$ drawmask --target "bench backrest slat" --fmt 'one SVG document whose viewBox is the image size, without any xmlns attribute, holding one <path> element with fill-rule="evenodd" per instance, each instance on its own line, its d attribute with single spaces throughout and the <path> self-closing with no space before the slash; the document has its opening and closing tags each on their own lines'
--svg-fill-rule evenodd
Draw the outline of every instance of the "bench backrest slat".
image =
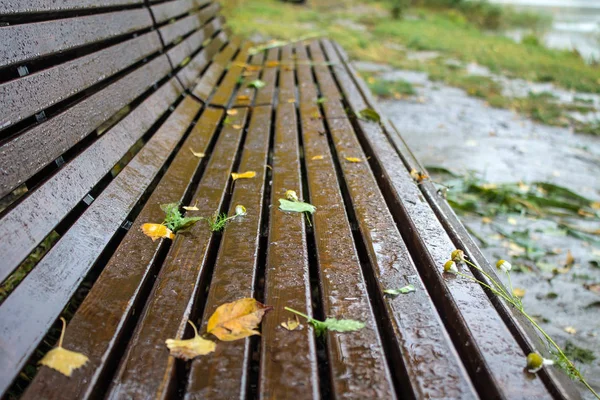
<svg viewBox="0 0 600 400">
<path fill-rule="evenodd" d="M 144 0 L 5 0 L 0 3 L 0 17 L 6 15 L 11 16 L 25 14 L 45 14 L 51 12 L 59 12 L 89 10 L 129 6 L 142 5 Z"/>
<path fill-rule="evenodd" d="M 210 3 L 210 0 L 180 0 L 176 1 L 167 2 L 151 6 L 150 9 L 157 24 L 161 24 L 171 19 L 188 13 L 194 10 L 202 7 Z"/>
</svg>

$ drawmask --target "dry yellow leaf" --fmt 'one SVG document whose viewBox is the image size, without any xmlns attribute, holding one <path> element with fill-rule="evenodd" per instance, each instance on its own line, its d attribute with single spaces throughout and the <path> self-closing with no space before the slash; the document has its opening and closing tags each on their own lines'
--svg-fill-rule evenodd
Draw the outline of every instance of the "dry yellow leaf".
<svg viewBox="0 0 600 400">
<path fill-rule="evenodd" d="M 247 172 L 239 173 L 233 173 L 231 174 L 232 178 L 234 181 L 238 179 L 246 179 L 253 178 L 256 176 L 256 172 L 254 171 L 245 171 Z"/>
<path fill-rule="evenodd" d="M 412 169 L 410 172 L 410 176 L 416 181 L 419 183 L 430 177 L 428 175 L 420 171 L 415 170 L 417 169 Z"/>
<path fill-rule="evenodd" d="M 160 224 L 150 223 L 144 223 L 141 228 L 144 234 L 150 237 L 154 241 L 160 238 L 166 238 L 173 239 L 175 235 L 174 235 L 172 231 L 164 225 Z"/>
<path fill-rule="evenodd" d="M 576 330 L 574 327 L 569 326 L 564 328 L 564 331 L 570 334 L 576 334 L 577 331 Z"/>
<path fill-rule="evenodd" d="M 362 162 L 362 159 L 355 157 L 345 157 L 346 160 L 353 163 L 358 163 Z"/>
<path fill-rule="evenodd" d="M 63 326 L 60 338 L 57 347 L 49 351 L 39 362 L 39 364 L 49 367 L 59 372 L 68 377 L 72 374 L 73 370 L 80 368 L 88 362 L 88 357 L 83 354 L 65 349 L 62 346 L 66 324 L 65 319 L 61 317 L 61 319 Z"/>
<path fill-rule="evenodd" d="M 279 65 L 279 61 L 267 61 L 265 64 L 266 67 L 277 67 Z"/>
<path fill-rule="evenodd" d="M 259 71 L 263 68 L 261 66 L 249 65 L 245 65 L 245 69 L 249 71 Z"/>
<path fill-rule="evenodd" d="M 241 129 L 243 126 L 239 124 L 235 124 L 231 126 L 235 129 Z"/>
<path fill-rule="evenodd" d="M 199 211 L 199 208 L 197 206 L 197 202 L 192 206 L 183 206 L 182 208 L 186 210 L 187 211 Z"/>
<path fill-rule="evenodd" d="M 567 253 L 565 263 L 565 267 L 569 268 L 570 267 L 574 264 L 575 260 L 570 250 L 568 250 Z"/>
<path fill-rule="evenodd" d="M 525 296 L 525 290 L 521 288 L 514 288 L 513 291 L 513 295 L 517 297 L 522 298 Z"/>
<path fill-rule="evenodd" d="M 196 326 L 190 321 L 187 322 L 192 326 L 195 334 L 194 338 L 185 340 L 167 339 L 165 343 L 169 349 L 171 355 L 177 358 L 188 360 L 192 359 L 200 355 L 205 355 L 214 352 L 216 347 L 216 343 L 212 341 L 203 338 L 199 336 Z"/>
<path fill-rule="evenodd" d="M 492 219 L 488 217 L 483 217 L 481 221 L 483 222 L 481 223 L 488 224 L 492 223 Z"/>
<path fill-rule="evenodd" d="M 595 210 L 600 210 L 600 202 L 594 202 L 591 204 L 591 208 Z"/>
<path fill-rule="evenodd" d="M 322 155 L 316 155 L 312 157 L 311 160 L 321 160 L 325 157 Z"/>
<path fill-rule="evenodd" d="M 227 115 L 233 116 L 238 114 L 238 110 L 236 109 L 229 109 L 226 111 Z"/>
<path fill-rule="evenodd" d="M 270 311 L 272 307 L 264 305 L 252 298 L 244 298 L 233 302 L 224 304 L 218 307 L 210 318 L 207 325 L 207 332 L 212 334 L 222 341 L 231 341 L 240 339 L 254 335 L 261 335 L 255 330 L 266 312 Z"/>
<path fill-rule="evenodd" d="M 201 158 L 205 157 L 205 153 L 201 152 L 197 152 L 190 147 L 190 150 L 195 157 Z"/>
<path fill-rule="evenodd" d="M 296 318 L 288 318 L 287 322 L 282 322 L 281 325 L 284 328 L 289 331 L 293 331 L 299 328 L 300 326 L 300 324 L 297 316 L 294 317 Z"/>
<path fill-rule="evenodd" d="M 294 103 L 296 100 L 293 98 L 291 98 L 286 101 L 289 103 Z"/>
<path fill-rule="evenodd" d="M 238 101 L 248 101 L 250 100 L 249 96 L 245 95 L 238 95 L 237 98 Z"/>
</svg>

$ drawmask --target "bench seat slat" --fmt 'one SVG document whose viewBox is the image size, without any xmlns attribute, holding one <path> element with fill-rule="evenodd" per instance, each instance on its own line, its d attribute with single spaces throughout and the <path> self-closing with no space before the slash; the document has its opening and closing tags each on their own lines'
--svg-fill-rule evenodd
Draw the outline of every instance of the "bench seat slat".
<svg viewBox="0 0 600 400">
<path fill-rule="evenodd" d="M 190 148 L 200 152 L 207 152 L 209 144 L 221 120 L 222 111 L 214 109 L 206 109 L 193 129 L 135 221 L 69 324 L 64 339 L 65 347 L 86 354 L 90 360 L 87 366 L 68 378 L 50 369 L 41 369 L 26 393 L 26 398 L 46 398 L 50 395 L 56 395 L 56 399 L 81 398 L 101 389 L 107 376 L 112 374 L 112 367 L 121 355 L 118 351 L 119 346 L 127 342 L 131 322 L 143 307 L 144 295 L 153 281 L 153 275 L 158 268 L 160 256 L 170 245 L 170 239 L 161 239 L 153 242 L 141 232 L 142 223 L 162 221 L 165 217 L 160 205 L 184 200 L 192 185 L 192 181 L 203 161 L 192 154 Z M 186 98 L 187 109 L 180 113 L 181 105 L 175 112 L 181 115 L 181 128 L 189 121 L 189 116 L 199 109 L 199 104 Z M 57 385 L 61 391 L 53 390 Z"/>
<path fill-rule="evenodd" d="M 233 220 L 225 227 L 212 275 L 211 284 L 206 301 L 203 315 L 198 326 L 205 333 L 208 320 L 218 306 L 243 298 L 255 297 L 255 282 L 259 258 L 259 247 L 263 210 L 263 200 L 266 166 L 268 156 L 272 107 L 254 107 L 244 145 L 238 171 L 256 171 L 256 176 L 251 179 L 242 179 L 235 182 L 228 215 L 233 215 L 237 204 L 245 205 L 248 214 Z M 219 342 L 214 353 L 209 357 L 196 359 L 192 361 L 186 394 L 187 399 L 224 399 L 243 398 L 247 389 L 245 385 L 248 380 L 249 368 L 252 357 L 250 344 L 252 339 L 247 338 L 227 343 Z"/>
<path fill-rule="evenodd" d="M 422 260 L 417 260 L 428 267 L 421 269 L 421 273 L 438 308 L 449 326 L 449 333 L 455 335 L 454 340 L 479 391 L 493 397 L 518 398 L 525 396 L 548 398 L 549 394 L 540 379 L 531 380 L 523 371 L 524 353 L 498 314 L 480 285 L 466 279 L 450 277 L 442 271 L 443 265 L 455 247 L 433 212 L 423 198 L 400 158 L 378 124 L 360 120 L 359 124 L 379 169 L 386 179 L 407 221 L 405 229 L 411 229 L 410 244 L 420 248 Z M 367 107 L 360 93 L 345 69 L 331 42 L 322 41 L 328 60 L 340 65 L 335 71 L 347 101 L 356 114 Z M 471 274 L 467 268 L 462 268 L 462 273 Z"/>
<path fill-rule="evenodd" d="M 285 46 L 280 49 L 280 63 L 279 76 L 278 99 L 279 103 L 292 103 L 297 101 L 296 97 L 295 78 L 295 64 L 292 55 L 294 49 L 290 46 Z"/>
<path fill-rule="evenodd" d="M 152 19 L 147 9 L 137 9 L 73 18 L 68 18 L 44 22 L 8 26 L 0 28 L 0 68 L 32 61 L 42 57 L 56 54 L 147 28 L 152 27 Z"/>
<path fill-rule="evenodd" d="M 241 81 L 239 88 L 232 102 L 232 107 L 242 107 L 254 104 L 254 99 L 258 90 L 248 86 L 253 81 L 260 78 L 263 67 L 264 55 L 260 53 L 250 57 L 248 65 L 259 67 L 258 71 L 249 70 L 243 66 L 241 68 L 239 78 Z"/>
<path fill-rule="evenodd" d="M 207 66 L 214 55 L 219 53 L 219 52 L 227 42 L 227 35 L 222 31 L 215 37 L 197 54 L 177 73 L 177 77 L 185 88 L 191 88 L 194 83 L 199 82 L 204 75 L 200 76 L 200 74 Z"/>
<path fill-rule="evenodd" d="M 244 42 L 241 47 L 240 50 L 227 70 L 225 75 L 215 92 L 210 101 L 211 105 L 223 107 L 227 106 L 234 91 L 238 84 L 238 80 L 241 76 L 241 74 L 244 69 L 243 65 L 248 61 L 248 50 L 252 44 L 248 42 Z"/>
<path fill-rule="evenodd" d="M 255 106 L 273 104 L 274 96 L 276 88 L 276 80 L 279 67 L 277 66 L 269 65 L 269 63 L 278 62 L 279 52 L 278 48 L 268 49 L 266 60 L 263 67 L 260 79 L 265 83 L 265 86 L 259 90 L 255 92 L 254 102 Z M 240 106 L 244 103 L 236 100 L 236 106 Z"/>
<path fill-rule="evenodd" d="M 194 323 L 193 307 L 197 291 L 204 286 L 208 257 L 216 239 L 204 222 L 199 222 L 189 229 L 188 233 L 176 235 L 155 283 L 154 288 L 143 311 L 135 331 L 131 338 L 107 397 L 113 400 L 132 397 L 141 398 L 171 398 L 174 389 L 175 359 L 170 356 L 165 344 L 165 339 L 188 337 L 192 333 L 187 321 L 191 318 Z M 221 210 L 229 182 L 236 155 L 242 136 L 242 129 L 235 129 L 233 125 L 245 125 L 247 111 L 243 110 L 233 117 L 232 125 L 223 126 L 205 171 L 190 204 L 196 204 L 199 209 L 194 215 L 210 216 Z"/>
<path fill-rule="evenodd" d="M 278 199 L 284 198 L 286 190 L 295 190 L 298 194 L 302 194 L 302 186 L 296 112 L 294 104 L 280 104 L 277 109 L 272 166 L 273 170 L 268 242 L 269 246 L 265 274 L 265 303 L 274 307 L 262 324 L 261 361 L 260 374 L 260 399 L 295 398 L 309 397 L 315 399 L 320 398 L 315 338 L 313 333 L 302 320 L 303 328 L 289 331 L 281 326 L 281 322 L 287 322 L 291 315 L 284 310 L 285 306 L 298 310 L 306 310 L 308 315 L 313 315 L 305 220 L 304 214 L 287 213 L 278 210 Z"/>
<path fill-rule="evenodd" d="M 300 113 L 305 159 L 311 204 L 317 207 L 314 217 L 314 231 L 319 271 L 322 301 L 325 317 L 341 319 L 354 319 L 365 323 L 365 327 L 355 332 L 339 333 L 331 331 L 327 333 L 327 349 L 332 387 L 333 397 L 354 398 L 358 399 L 379 397 L 389 399 L 396 398 L 392 380 L 385 356 L 372 308 L 369 302 L 366 287 L 352 233 L 346 213 L 327 138 L 318 132 L 325 132 L 315 97 L 311 99 L 304 98 L 300 104 Z M 322 160 L 315 156 L 323 156 Z"/>
<path fill-rule="evenodd" d="M 32 14 L 44 14 L 50 12 L 60 12 L 82 10 L 97 9 L 113 7 L 139 5 L 143 5 L 143 0 L 5 0 L 0 3 L 0 16 L 5 15 Z"/>
<path fill-rule="evenodd" d="M 80 92 L 85 89 L 126 68 L 150 55 L 160 50 L 161 44 L 157 32 L 150 32 L 131 40 L 56 66 L 0 85 L 0 103 L 4 105 L 4 109 L 0 119 L 0 130 L 12 125 Z"/>
<path fill-rule="evenodd" d="M 121 121 L 102 136 L 81 154 L 62 168 L 43 185 L 34 191 L 0 220 L 0 234 L 4 239 L 0 243 L 0 252 L 3 256 L 0 272 L 0 277 L 4 278 L 13 271 L 24 258 L 29 254 L 113 167 L 165 112 L 181 93 L 183 88 L 173 78 L 153 94 Z"/>
<path fill-rule="evenodd" d="M 193 90 L 193 94 L 201 100 L 206 103 L 209 99 L 218 81 L 221 77 L 227 66 L 236 53 L 241 43 L 241 39 L 235 36 L 224 49 L 213 58 L 210 65 L 199 80 Z"/>
<path fill-rule="evenodd" d="M 160 24 L 171 19 L 187 13 L 210 3 L 210 0 L 179 0 L 177 1 L 169 1 L 156 5 L 150 7 L 152 13 L 157 24 Z"/>
<path fill-rule="evenodd" d="M 4 392 L 14 377 L 20 370 L 71 297 L 87 273 L 160 170 L 183 135 L 194 114 L 182 117 L 174 113 L 123 170 L 100 195 L 12 293 L 0 307 L 0 331 L 3 342 L 0 352 L 3 361 L 0 365 L 0 392 Z M 186 105 L 193 100 L 189 99 L 181 108 L 186 111 Z"/>
<path fill-rule="evenodd" d="M 170 66 L 165 56 L 154 59 L 100 91 L 84 99 L 70 108 L 23 133 L 0 147 L 0 172 L 4 178 L 0 181 L 0 197 L 4 196 L 38 172 L 95 130 L 112 116 L 147 90 L 156 82 L 169 73 Z"/>
</svg>

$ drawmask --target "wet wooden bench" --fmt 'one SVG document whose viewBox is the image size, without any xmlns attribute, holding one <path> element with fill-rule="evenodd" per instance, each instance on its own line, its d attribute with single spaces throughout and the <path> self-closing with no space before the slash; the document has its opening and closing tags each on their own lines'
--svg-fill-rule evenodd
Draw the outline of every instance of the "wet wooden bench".
<svg viewBox="0 0 600 400">
<path fill-rule="evenodd" d="M 49 399 L 108 398 L 114 399 L 185 398 L 190 399 L 287 398 L 576 398 L 574 388 L 557 369 L 545 369 L 535 376 L 524 371 L 525 354 L 545 348 L 529 326 L 504 303 L 466 279 L 443 274 L 442 266 L 456 247 L 493 274 L 492 269 L 442 197 L 428 180 L 417 185 L 408 171 L 423 170 L 398 133 L 386 121 L 376 122 L 355 118 L 362 110 L 377 107 L 340 48 L 328 39 L 296 43 L 259 52 L 226 29 L 217 4 L 201 0 L 181 0 L 156 3 L 139 0 L 7 0 L 0 3 L 0 128 L 0 195 L 6 208 L 0 215 L 0 282 L 16 282 L 0 306 L 0 394 Z M 218 344 L 216 352 L 187 362 L 170 357 L 164 339 L 191 337 L 190 319 L 204 332 L 208 318 L 220 304 L 251 296 L 275 308 L 261 323 L 262 336 Z M 213 233 L 201 222 L 173 239 L 151 240 L 140 231 L 142 223 L 163 221 L 162 203 L 196 204 L 194 215 L 232 214 L 237 203 L 246 206 L 248 215 L 231 221 L 222 233 Z M 352 333 L 330 332 L 320 340 L 309 326 L 291 332 L 279 325 L 290 317 L 285 305 L 314 316 L 357 319 L 367 327 Z M 61 315 L 69 319 L 63 346 L 89 356 L 89 362 L 68 378 L 49 368 L 34 369 L 37 362 L 57 341 Z M 318 208 L 309 224 L 302 214 L 283 213 L 276 206 L 288 189 Z M 416 292 L 388 298 L 383 290 L 413 284 Z M 255 178 L 231 182 L 231 172 L 256 171 Z M 257 78 L 267 84 L 258 90 L 247 85 Z"/>
</svg>

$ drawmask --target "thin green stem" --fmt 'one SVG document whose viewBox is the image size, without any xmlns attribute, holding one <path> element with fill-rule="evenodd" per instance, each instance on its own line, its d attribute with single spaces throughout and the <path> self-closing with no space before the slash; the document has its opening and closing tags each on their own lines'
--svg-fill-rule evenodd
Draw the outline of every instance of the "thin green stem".
<svg viewBox="0 0 600 400">
<path fill-rule="evenodd" d="M 503 293 L 508 297 L 512 298 L 512 291 L 511 294 L 506 293 L 504 287 L 497 282 L 496 281 L 493 277 L 481 268 L 472 262 L 469 262 L 471 261 L 465 259 L 464 261 L 468 264 L 472 266 L 482 273 L 482 274 L 488 278 L 497 289 Z"/>
<path fill-rule="evenodd" d="M 309 321 L 313 320 L 312 318 L 307 315 L 295 310 L 288 307 L 284 307 L 284 309 L 295 314 L 299 315 L 303 317 Z"/>
<path fill-rule="evenodd" d="M 515 305 L 516 306 L 513 299 L 508 297 L 505 293 L 499 291 L 493 287 L 483 282 L 472 276 L 459 272 L 456 273 L 456 274 L 471 280 L 487 288 L 497 295 L 501 297 L 511 304 Z"/>
</svg>

